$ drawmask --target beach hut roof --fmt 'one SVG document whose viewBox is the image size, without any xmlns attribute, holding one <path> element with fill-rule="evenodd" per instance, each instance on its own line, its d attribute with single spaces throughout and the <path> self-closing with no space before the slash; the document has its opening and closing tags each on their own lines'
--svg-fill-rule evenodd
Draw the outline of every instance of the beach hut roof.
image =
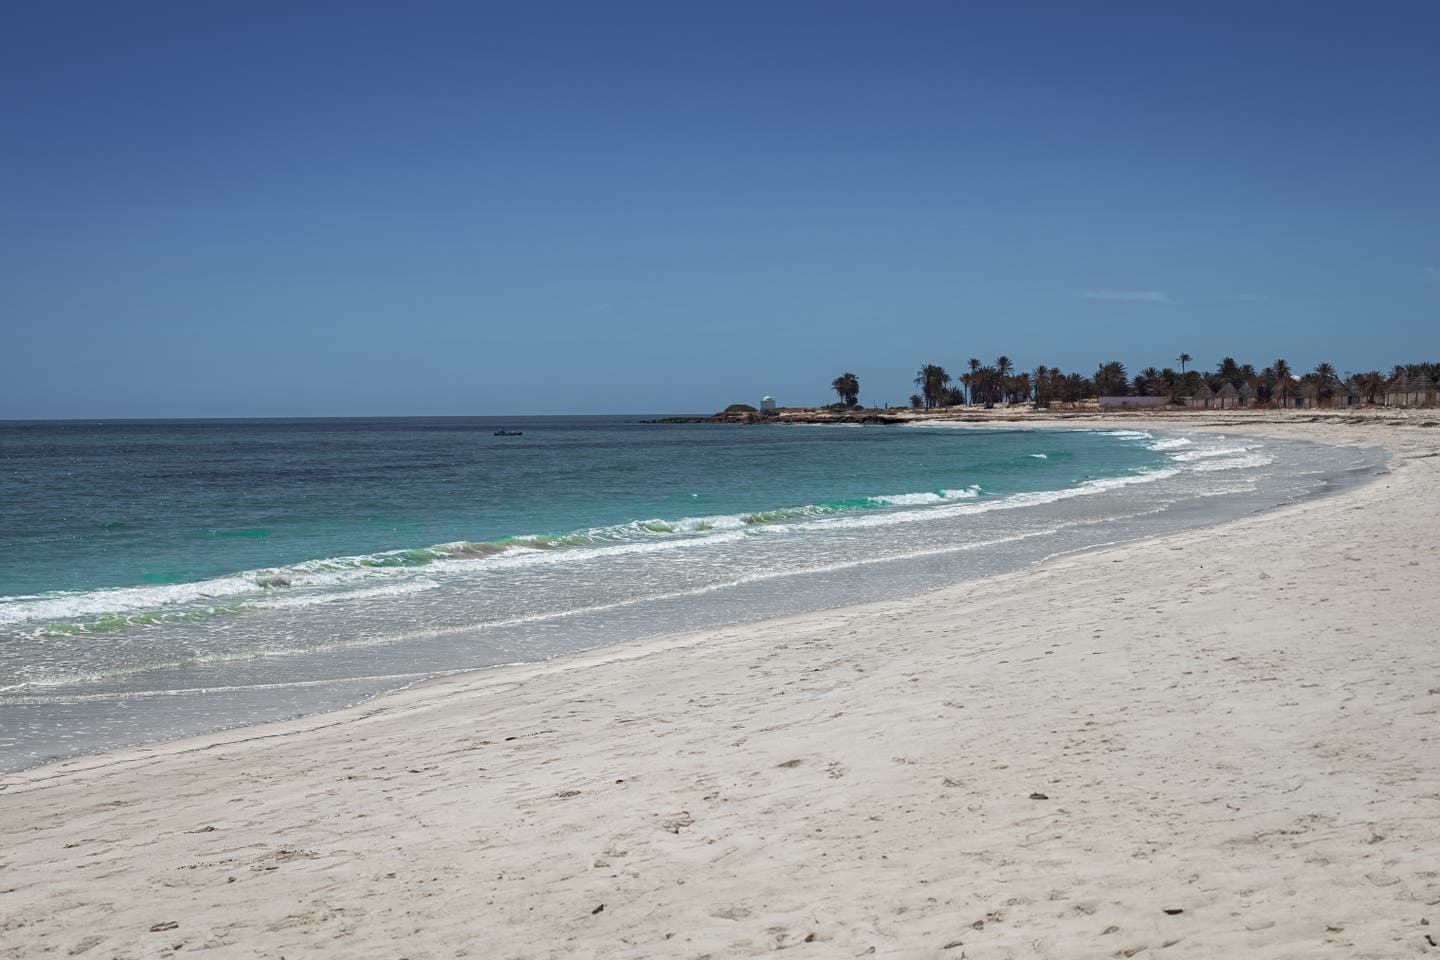
<svg viewBox="0 0 1440 960">
<path fill-rule="evenodd" d="M 1202 399 L 1207 399 L 1214 396 L 1214 391 L 1206 384 L 1202 384 L 1199 389 L 1195 392 L 1194 397 Z"/>
<path fill-rule="evenodd" d="M 1412 393 L 1427 393 L 1436 389 L 1435 385 L 1428 376 L 1422 373 L 1419 377 L 1411 378 L 1399 378 L 1387 387 L 1387 393 L 1407 394 Z"/>
<path fill-rule="evenodd" d="M 1253 384 L 1249 382 L 1245 382 L 1239 389 L 1239 395 L 1247 397 L 1252 397 L 1256 395 L 1257 391 Z"/>
<path fill-rule="evenodd" d="M 1217 396 L 1228 398 L 1233 398 L 1238 396 L 1239 392 L 1232 383 L 1226 382 L 1217 393 Z"/>
</svg>

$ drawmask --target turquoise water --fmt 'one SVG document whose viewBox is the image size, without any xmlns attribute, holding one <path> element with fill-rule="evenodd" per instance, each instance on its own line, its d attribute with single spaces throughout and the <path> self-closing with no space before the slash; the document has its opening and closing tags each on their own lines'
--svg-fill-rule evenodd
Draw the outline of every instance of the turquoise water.
<svg viewBox="0 0 1440 960">
<path fill-rule="evenodd" d="M 1044 431 L 890 427 L 670 425 L 625 418 L 564 418 L 0 424 L 0 770 L 94 749 L 332 708 L 429 676 L 512 661 L 535 660 L 639 636 L 909 593 L 1016 566 L 1052 553 L 1218 519 L 1309 495 L 1374 468 L 1375 454 L 1318 454 L 1312 445 L 1114 430 Z M 524 435 L 495 437 L 502 426 Z"/>
<path fill-rule="evenodd" d="M 793 427 L 765 429 L 723 425 L 656 425 L 600 417 L 499 420 L 397 420 L 72 424 L 0 427 L 0 597 L 202 581 L 244 571 L 283 568 L 310 561 L 365 557 L 372 564 L 419 565 L 465 548 L 503 547 L 507 538 L 548 538 L 551 546 L 642 538 L 648 532 L 694 531 L 705 518 L 784 519 L 793 510 L 840 513 L 896 505 L 887 496 L 918 499 L 979 486 L 988 497 L 1056 487 L 1156 466 L 1160 455 L 1095 434 L 1063 434 L 1017 444 L 1016 433 L 924 434 L 916 431 Z M 524 433 L 519 437 L 495 437 L 502 425 Z"/>
</svg>

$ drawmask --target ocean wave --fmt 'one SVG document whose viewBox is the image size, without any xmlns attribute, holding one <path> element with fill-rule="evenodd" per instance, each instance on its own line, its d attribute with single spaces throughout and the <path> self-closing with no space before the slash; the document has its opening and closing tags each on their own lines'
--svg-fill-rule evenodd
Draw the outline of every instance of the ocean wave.
<svg viewBox="0 0 1440 960">
<path fill-rule="evenodd" d="M 827 524 L 832 528 L 860 528 L 918 522 L 1042 506 L 1064 500 L 1101 494 L 1133 485 L 1155 482 L 1179 475 L 1182 471 L 1177 467 L 1166 467 L 1118 477 L 1094 479 L 1066 488 L 1019 493 L 993 499 L 935 505 L 928 510 L 877 515 L 855 515 L 835 518 Z M 807 525 L 798 525 L 797 529 L 809 529 Z"/>
<path fill-rule="evenodd" d="M 1048 455 L 1044 453 L 1031 453 L 1026 456 L 1032 458 L 1044 460 L 1048 460 Z"/>
<path fill-rule="evenodd" d="M 1176 471 L 1160 469 L 1127 476 L 1086 481 L 1073 487 L 984 499 L 980 486 L 871 496 L 740 514 L 643 520 L 560 533 L 513 537 L 481 542 L 462 541 L 363 555 L 318 559 L 185 584 L 148 585 L 83 592 L 61 592 L 0 600 L 0 626 L 30 625 L 31 636 L 107 632 L 273 610 L 417 592 L 438 586 L 433 577 L 472 572 L 478 563 L 503 567 L 584 562 L 607 555 L 705 547 L 765 532 L 780 534 L 792 529 L 882 525 L 1029 507 L 1171 476 Z"/>
<path fill-rule="evenodd" d="M 8 599 L 0 605 L 0 626 L 40 619 L 47 620 L 116 614 L 132 610 L 163 608 L 238 596 L 254 592 L 257 585 L 254 577 L 240 574 L 195 583 L 130 587 L 81 592 L 60 592 Z"/>
<path fill-rule="evenodd" d="M 1214 472 L 1238 469 L 1247 469 L 1270 465 L 1275 462 L 1275 458 L 1265 454 L 1248 454 L 1248 455 L 1226 459 L 1210 459 L 1197 463 L 1189 468 L 1194 472 Z"/>
<path fill-rule="evenodd" d="M 1244 446 L 1230 446 L 1228 447 L 1209 447 L 1170 455 L 1170 459 L 1179 462 L 1192 462 L 1222 456 L 1229 456 L 1248 453 L 1254 447 Z"/>
<path fill-rule="evenodd" d="M 1146 449 L 1154 451 L 1167 451 L 1193 445 L 1194 441 L 1188 438 L 1170 438 L 1158 440 L 1153 443 L 1146 445 Z"/>
<path fill-rule="evenodd" d="M 980 496 L 980 488 L 977 484 L 964 489 L 949 489 L 940 491 L 890 495 L 870 498 L 878 504 L 901 506 L 934 504 L 957 500 L 970 499 Z"/>
<path fill-rule="evenodd" d="M 285 647 L 266 646 L 235 650 L 192 653 L 159 661 L 87 671 L 70 671 L 29 678 L 0 687 L 0 691 L 10 703 L 96 699 L 114 699 L 114 693 L 91 695 L 68 693 L 51 699 L 41 694 L 23 695 L 53 687 L 68 687 L 118 680 L 152 670 L 244 662 L 258 659 L 370 648 L 408 641 L 468 633 L 480 629 L 491 630 L 524 624 L 602 613 L 648 603 L 697 597 L 738 586 L 782 578 L 801 572 L 809 574 L 843 571 L 876 563 L 974 551 L 1051 535 L 1065 528 L 1102 522 L 1103 518 L 1086 518 L 1036 530 L 948 546 L 912 551 L 898 556 L 844 561 L 824 564 L 799 571 L 789 568 L 758 570 L 704 586 L 518 616 L 496 621 L 421 629 L 376 636 L 358 636 Z M 260 689 L 326 684 L 334 681 L 318 680 L 219 688 L 215 690 Z M 207 687 L 150 692 L 145 695 L 173 695 L 206 691 Z M 432 674 L 409 674 L 401 676 L 419 679 Z M 474 667 L 460 667 L 443 673 L 463 672 Z M 368 678 L 348 678 L 344 683 Z"/>
</svg>

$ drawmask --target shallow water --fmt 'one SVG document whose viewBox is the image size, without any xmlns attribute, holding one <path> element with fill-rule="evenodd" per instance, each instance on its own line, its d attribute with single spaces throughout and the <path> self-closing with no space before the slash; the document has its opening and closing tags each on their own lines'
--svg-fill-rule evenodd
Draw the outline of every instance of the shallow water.
<svg viewBox="0 0 1440 960">
<path fill-rule="evenodd" d="M 915 593 L 1028 564 L 1049 555 L 1224 520 L 1336 489 L 1382 470 L 1381 451 L 1332 448 L 1290 441 L 1110 430 L 1046 431 L 897 427 L 661 425 L 620 418 L 448 419 L 0 425 L 0 769 L 16 769 L 64 756 L 335 708 L 445 672 L 545 658 L 638 637 Z M 494 437 L 499 426 L 524 431 L 522 437 Z"/>
</svg>

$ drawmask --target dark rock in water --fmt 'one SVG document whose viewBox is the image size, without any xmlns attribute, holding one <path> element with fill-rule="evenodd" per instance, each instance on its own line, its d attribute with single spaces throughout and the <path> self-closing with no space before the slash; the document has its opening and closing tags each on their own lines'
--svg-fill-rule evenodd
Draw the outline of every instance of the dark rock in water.
<svg viewBox="0 0 1440 960">
<path fill-rule="evenodd" d="M 740 403 L 728 405 L 722 412 L 722 414 L 754 413 L 758 412 L 757 408 L 748 404 Z"/>
<path fill-rule="evenodd" d="M 291 586 L 291 581 L 283 577 L 271 577 L 260 580 L 259 583 L 263 588 L 285 588 Z"/>
</svg>

